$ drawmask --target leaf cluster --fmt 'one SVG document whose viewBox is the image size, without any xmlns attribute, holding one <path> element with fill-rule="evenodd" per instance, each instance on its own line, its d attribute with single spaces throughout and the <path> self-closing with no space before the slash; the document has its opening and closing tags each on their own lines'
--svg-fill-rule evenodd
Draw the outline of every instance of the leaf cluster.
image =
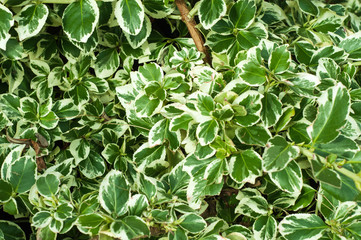
<svg viewBox="0 0 361 240">
<path fill-rule="evenodd" d="M 175 239 L 228 240 L 313 239 L 361 239 L 361 78 L 359 70 L 361 58 L 361 3 L 356 0 L 335 1 L 287 0 L 203 0 L 197 1 L 171 0 L 35 0 L 0 0 L 0 212 L 0 240 L 47 239 Z M 203 37 L 206 48 L 197 49 Z M 184 6 L 190 10 L 185 17 Z"/>
</svg>

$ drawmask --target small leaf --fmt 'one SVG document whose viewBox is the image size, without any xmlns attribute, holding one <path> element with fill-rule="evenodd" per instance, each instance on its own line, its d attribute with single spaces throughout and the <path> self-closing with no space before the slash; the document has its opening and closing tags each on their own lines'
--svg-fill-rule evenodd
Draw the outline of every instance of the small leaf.
<svg viewBox="0 0 361 240">
<path fill-rule="evenodd" d="M 257 177 L 261 176 L 262 174 L 262 160 L 258 153 L 257 153 L 253 150 L 249 149 L 244 151 L 243 151 L 239 154 L 231 157 L 230 161 L 229 166 L 230 177 L 235 181 L 238 183 L 244 183 L 248 182 L 254 184 Z"/>
<path fill-rule="evenodd" d="M 255 239 L 266 240 L 275 240 L 277 235 L 277 221 L 271 216 L 262 216 L 258 218 L 257 218 L 253 225 L 253 227 L 254 235 Z"/>
<path fill-rule="evenodd" d="M 291 193 L 296 193 L 296 194 L 300 193 L 303 185 L 303 182 L 301 169 L 298 164 L 294 161 L 290 161 L 284 169 L 276 172 L 269 173 L 269 176 L 273 183 L 277 186 L 282 190 Z"/>
<path fill-rule="evenodd" d="M 205 121 L 199 124 L 197 128 L 196 133 L 198 139 L 201 145 L 204 146 L 214 141 L 214 140 L 217 135 L 219 128 L 218 122 L 217 121 L 212 119 L 212 120 Z"/>
<path fill-rule="evenodd" d="M 266 82 L 266 70 L 261 66 L 252 61 L 246 60 L 244 60 L 239 64 L 242 71 L 240 75 L 241 78 L 247 83 L 251 86 L 257 86 L 261 85 Z"/>
<path fill-rule="evenodd" d="M 270 70 L 277 74 L 278 73 L 282 73 L 286 71 L 289 67 L 291 62 L 291 54 L 287 49 L 287 45 L 283 45 L 278 47 L 271 53 L 271 56 L 269 60 L 269 66 Z"/>
<path fill-rule="evenodd" d="M 40 194 L 46 197 L 50 197 L 55 196 L 56 193 L 58 192 L 60 181 L 59 177 L 57 175 L 50 173 L 49 174 L 40 176 L 37 180 L 36 183 L 37 188 Z"/>
<path fill-rule="evenodd" d="M 268 141 L 271 137 L 272 136 L 268 129 L 261 126 L 252 126 L 250 127 L 240 128 L 236 130 L 236 135 L 239 140 L 243 143 L 250 145 L 254 145 L 265 146 Z"/>
<path fill-rule="evenodd" d="M 262 99 L 262 104 L 261 117 L 266 127 L 273 126 L 279 119 L 282 115 L 282 104 L 277 96 L 272 93 L 267 92 Z"/>
<path fill-rule="evenodd" d="M 179 219 L 183 221 L 180 224 L 181 227 L 187 231 L 191 232 L 192 233 L 198 233 L 204 229 L 207 225 L 205 221 L 201 216 L 191 213 L 189 214 L 184 215 Z"/>
<path fill-rule="evenodd" d="M 327 143 L 335 139 L 339 134 L 339 129 L 343 127 L 346 123 L 346 117 L 348 116 L 350 107 L 350 98 L 349 94 L 347 90 L 344 86 L 339 83 L 335 86 L 330 88 L 326 91 L 322 93 L 318 100 L 319 105 L 318 112 L 316 119 L 312 124 L 307 130 L 307 131 L 311 137 L 313 143 Z"/>
<path fill-rule="evenodd" d="M 7 8 L 1 4 L 0 5 L 0 14 L 1 18 L 0 23 L 0 49 L 5 50 L 6 50 L 6 45 L 11 36 L 9 33 L 10 28 L 13 26 L 14 22 L 12 12 Z"/>
<path fill-rule="evenodd" d="M 286 141 L 283 137 L 279 136 L 276 136 L 269 140 L 269 141 L 263 155 L 264 162 L 263 163 L 264 170 L 268 172 L 272 172 L 279 171 L 285 168 L 287 165 L 291 160 L 296 158 L 299 154 L 299 148 L 291 145 L 291 144 Z"/>
<path fill-rule="evenodd" d="M 105 78 L 109 77 L 115 73 L 118 68 L 120 64 L 119 55 L 116 49 L 111 48 L 107 48 L 99 53 L 96 58 L 94 68 L 96 76 L 100 78 Z"/>
<path fill-rule="evenodd" d="M 11 199 L 13 191 L 12 185 L 6 181 L 0 179 L 0 203 L 3 203 L 9 201 Z"/>
<path fill-rule="evenodd" d="M 304 12 L 314 16 L 317 16 L 319 12 L 318 7 L 313 4 L 311 0 L 298 0 L 298 2 L 300 9 Z"/>
<path fill-rule="evenodd" d="M 145 236 L 149 236 L 150 232 L 147 225 L 140 217 L 134 216 L 128 216 L 123 219 L 112 223 L 111 222 L 110 228 L 111 232 L 118 238 L 124 239 L 125 240 L 129 240 L 140 237 Z"/>
</svg>

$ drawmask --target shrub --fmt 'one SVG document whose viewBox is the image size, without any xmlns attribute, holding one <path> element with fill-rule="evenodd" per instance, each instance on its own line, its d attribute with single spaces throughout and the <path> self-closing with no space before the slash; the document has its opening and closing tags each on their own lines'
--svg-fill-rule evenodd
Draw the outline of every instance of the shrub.
<svg viewBox="0 0 361 240">
<path fill-rule="evenodd" d="M 174 239 L 231 240 L 254 239 L 361 239 L 361 154 L 359 149 L 361 130 L 361 80 L 359 70 L 361 58 L 361 4 L 356 0 L 341 1 L 281 0 L 105 0 L 101 1 L 89 0 L 0 0 L 0 53 L 1 73 L 0 104 L 0 204 L 1 208 L 0 239 L 10 240 L 35 239 Z"/>
</svg>

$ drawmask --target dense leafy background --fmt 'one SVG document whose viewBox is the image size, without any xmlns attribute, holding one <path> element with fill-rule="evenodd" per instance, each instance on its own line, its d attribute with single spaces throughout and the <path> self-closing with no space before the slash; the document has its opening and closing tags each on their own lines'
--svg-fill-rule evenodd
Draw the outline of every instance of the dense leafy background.
<svg viewBox="0 0 361 240">
<path fill-rule="evenodd" d="M 0 239 L 10 240 L 33 239 L 131 239 L 145 237 L 152 239 L 227 239 L 232 240 L 255 239 L 361 239 L 361 153 L 359 147 L 361 131 L 361 80 L 359 69 L 361 62 L 361 3 L 357 0 L 340 1 L 282 0 L 215 0 L 187 1 L 190 16 L 195 18 L 213 62 L 204 62 L 205 55 L 197 50 L 177 7 L 183 0 L 128 0 L 106 1 L 84 0 L 75 1 L 57 0 L 32 1 L 14 0 L 0 0 L 0 177 Z"/>
</svg>

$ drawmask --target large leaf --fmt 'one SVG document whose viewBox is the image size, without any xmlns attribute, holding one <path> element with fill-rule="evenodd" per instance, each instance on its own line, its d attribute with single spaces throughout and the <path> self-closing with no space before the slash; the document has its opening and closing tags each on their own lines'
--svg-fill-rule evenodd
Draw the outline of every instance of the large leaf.
<svg viewBox="0 0 361 240">
<path fill-rule="evenodd" d="M 330 88 L 321 95 L 318 99 L 319 107 L 317 116 L 315 120 L 312 124 L 307 130 L 311 138 L 313 143 L 326 143 L 330 142 L 336 138 L 339 134 L 339 129 L 345 125 L 346 121 L 346 117 L 348 116 L 350 109 L 350 97 L 348 92 L 346 88 L 340 83 L 335 86 Z"/>
<path fill-rule="evenodd" d="M 136 35 L 141 31 L 144 20 L 144 8 L 142 2 L 139 0 L 119 0 L 116 4 L 114 13 L 119 25 L 122 29 L 122 30 L 131 35 Z"/>
<path fill-rule="evenodd" d="M 62 22 L 64 31 L 68 37 L 72 40 L 79 42 L 87 42 L 87 41 L 94 31 L 99 19 L 99 9 L 97 5 L 95 0 L 80 0 L 72 3 L 68 5 L 64 12 Z"/>
<path fill-rule="evenodd" d="M 110 214 L 115 217 L 123 216 L 127 211 L 128 203 L 130 196 L 130 190 L 128 182 L 120 171 L 111 170 L 104 178 L 100 185 L 99 192 L 99 201 L 102 207 Z"/>
<path fill-rule="evenodd" d="M 201 0 L 199 8 L 198 13 L 200 20 L 201 23 L 205 29 L 209 29 L 210 28 L 224 15 L 225 15 L 227 9 L 224 0 Z"/>
<path fill-rule="evenodd" d="M 313 239 L 317 240 L 321 238 L 323 234 L 329 227 L 324 223 L 320 217 L 314 214 L 293 214 L 287 216 L 280 222 L 279 227 L 280 232 L 284 238 L 291 240 L 296 239 L 302 240 Z"/>
<path fill-rule="evenodd" d="M 11 36 L 9 33 L 10 28 L 12 27 L 14 23 L 13 16 L 12 12 L 7 8 L 1 4 L 0 5 L 0 49 L 5 50 L 6 50 L 6 45 Z"/>
<path fill-rule="evenodd" d="M 44 25 L 47 19 L 49 12 L 48 8 L 46 5 L 42 4 L 30 4 L 32 5 L 27 5 L 19 12 L 15 18 L 15 20 L 19 23 L 18 26 L 17 31 L 19 35 L 19 40 L 22 41 L 25 39 L 32 37 L 36 35 L 40 32 Z"/>
</svg>

